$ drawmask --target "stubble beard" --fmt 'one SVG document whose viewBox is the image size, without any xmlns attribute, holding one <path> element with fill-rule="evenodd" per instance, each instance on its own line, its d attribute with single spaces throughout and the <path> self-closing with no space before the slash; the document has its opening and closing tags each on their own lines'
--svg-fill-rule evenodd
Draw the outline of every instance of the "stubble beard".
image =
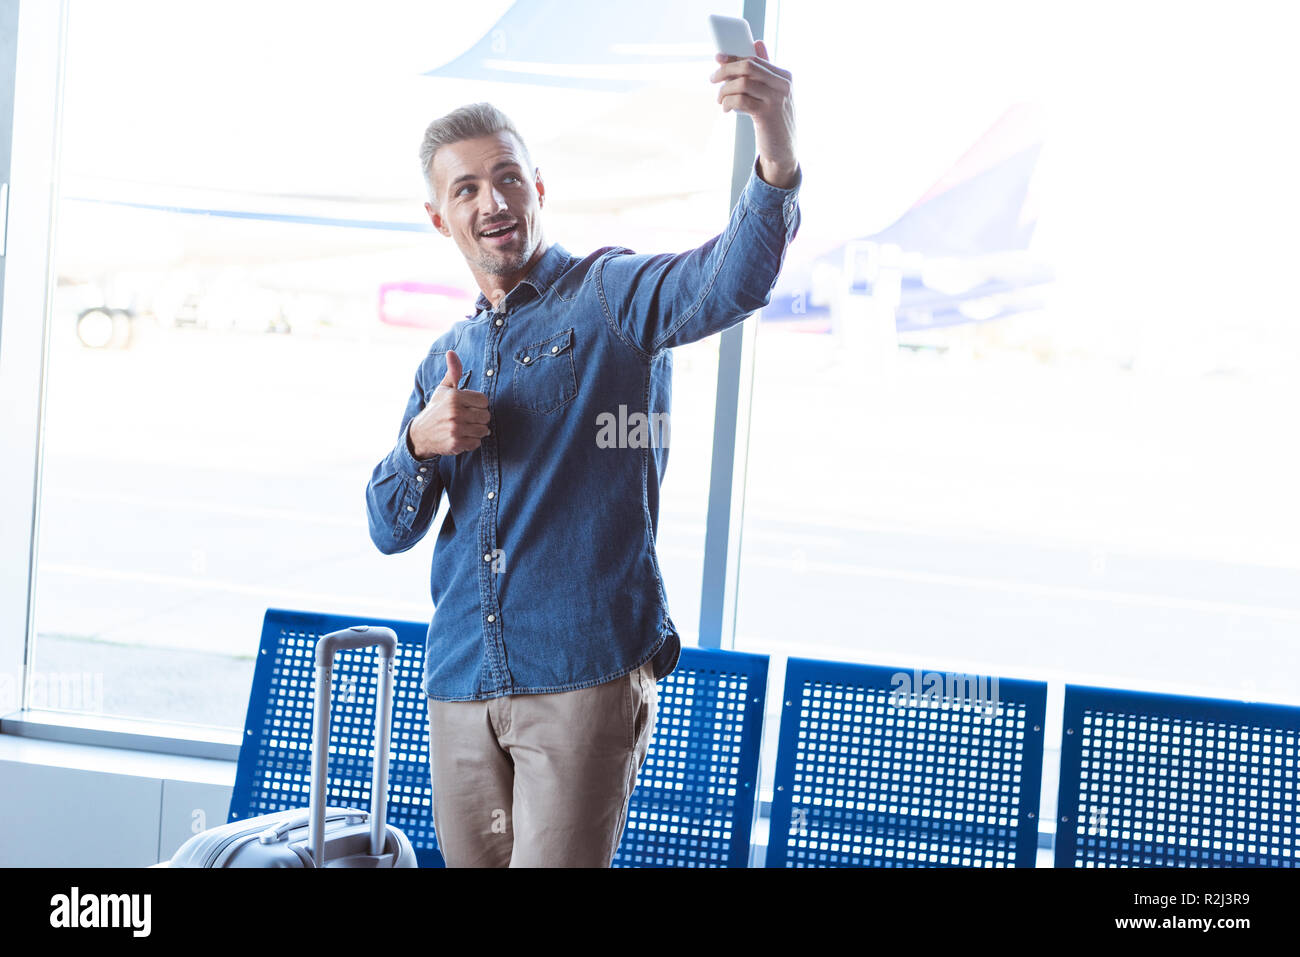
<svg viewBox="0 0 1300 957">
<path fill-rule="evenodd" d="M 529 232 L 525 237 L 522 245 L 516 250 L 512 249 L 494 250 L 486 248 L 480 240 L 478 244 L 477 266 L 481 271 L 494 276 L 505 276 L 512 275 L 520 271 L 528 261 L 533 251 L 533 237 Z M 519 231 L 523 233 L 523 224 L 520 223 Z"/>
</svg>

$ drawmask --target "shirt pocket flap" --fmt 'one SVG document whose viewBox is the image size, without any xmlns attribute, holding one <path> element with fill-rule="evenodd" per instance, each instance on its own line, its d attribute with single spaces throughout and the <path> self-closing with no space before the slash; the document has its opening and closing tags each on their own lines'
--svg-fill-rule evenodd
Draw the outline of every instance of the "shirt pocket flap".
<svg viewBox="0 0 1300 957">
<path fill-rule="evenodd" d="M 514 358 L 518 364 L 528 366 L 541 359 L 563 354 L 572 348 L 574 330 L 571 328 L 539 342 L 523 348 L 516 352 Z"/>
</svg>

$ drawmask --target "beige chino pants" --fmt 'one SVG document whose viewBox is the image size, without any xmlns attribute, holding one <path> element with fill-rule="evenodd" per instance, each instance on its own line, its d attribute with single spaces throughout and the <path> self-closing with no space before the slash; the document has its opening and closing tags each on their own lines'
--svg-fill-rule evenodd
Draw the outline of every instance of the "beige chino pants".
<svg viewBox="0 0 1300 957">
<path fill-rule="evenodd" d="M 600 685 L 566 692 L 506 696 L 480 701 L 443 702 L 428 698 L 434 825 L 438 844 L 448 867 L 609 867 L 622 838 L 630 797 L 653 735 L 658 692 L 650 661 L 626 675 Z"/>
</svg>

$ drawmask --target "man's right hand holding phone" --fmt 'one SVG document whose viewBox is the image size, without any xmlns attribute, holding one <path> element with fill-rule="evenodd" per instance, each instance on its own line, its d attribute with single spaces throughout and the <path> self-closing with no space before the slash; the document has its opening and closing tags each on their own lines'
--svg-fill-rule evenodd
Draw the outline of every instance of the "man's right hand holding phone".
<svg viewBox="0 0 1300 957">
<path fill-rule="evenodd" d="M 799 165 L 795 151 L 795 125 L 791 73 L 771 63 L 762 40 L 754 42 L 754 56 L 744 58 L 718 52 L 715 58 L 721 65 L 710 78 L 712 82 L 724 82 L 716 97 L 724 110 L 749 114 L 753 122 L 761 177 L 770 185 L 785 189 L 795 186 Z"/>
<path fill-rule="evenodd" d="M 461 363 L 455 351 L 447 351 L 447 371 L 425 408 L 411 420 L 408 430 L 408 447 L 415 459 L 428 459 L 435 455 L 453 455 L 479 448 L 483 437 L 489 435 L 490 410 L 487 396 L 481 392 L 456 388 L 462 373 Z"/>
</svg>

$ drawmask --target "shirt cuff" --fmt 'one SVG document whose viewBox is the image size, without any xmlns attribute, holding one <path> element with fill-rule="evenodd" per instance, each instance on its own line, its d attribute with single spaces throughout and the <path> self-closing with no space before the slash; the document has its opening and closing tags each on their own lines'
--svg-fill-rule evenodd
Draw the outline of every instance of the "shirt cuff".
<svg viewBox="0 0 1300 957">
<path fill-rule="evenodd" d="M 744 193 L 746 205 L 760 214 L 780 214 L 784 224 L 789 230 L 798 212 L 798 192 L 802 184 L 802 172 L 801 165 L 797 166 L 794 185 L 787 189 L 778 188 L 764 181 L 759 174 L 759 157 L 756 156 Z"/>
<path fill-rule="evenodd" d="M 414 478 L 424 475 L 425 481 L 429 481 L 428 477 L 436 466 L 440 458 L 438 453 L 426 459 L 418 459 L 413 456 L 408 440 L 410 422 L 404 427 L 397 447 L 398 453 L 397 459 L 400 468 L 408 477 Z"/>
</svg>

